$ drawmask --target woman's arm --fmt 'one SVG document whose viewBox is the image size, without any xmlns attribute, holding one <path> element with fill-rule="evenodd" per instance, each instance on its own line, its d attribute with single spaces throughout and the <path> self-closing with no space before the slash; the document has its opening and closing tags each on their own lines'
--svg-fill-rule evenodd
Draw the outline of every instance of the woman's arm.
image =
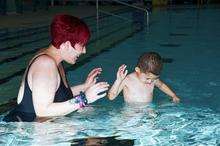
<svg viewBox="0 0 220 146">
<path fill-rule="evenodd" d="M 34 107 L 37 116 L 42 117 L 49 117 L 66 115 L 80 108 L 80 104 L 75 102 L 75 98 L 64 102 L 54 103 L 54 97 L 57 89 L 59 85 L 59 77 L 56 65 L 53 61 L 47 59 L 46 61 L 36 62 L 36 66 L 37 70 L 33 71 L 32 78 L 32 95 Z M 91 103 L 105 96 L 104 94 L 100 95 L 97 95 L 101 92 L 105 92 L 108 88 L 108 84 L 106 83 L 98 83 L 93 86 L 88 89 L 87 88 L 86 94 L 88 102 L 89 103 Z"/>
<path fill-rule="evenodd" d="M 55 62 L 51 59 L 47 57 L 45 57 L 40 60 L 35 61 L 32 67 L 35 66 L 35 67 L 32 71 L 31 77 L 31 81 L 32 95 L 34 108 L 37 116 L 41 117 L 56 116 L 65 115 L 72 112 L 73 111 L 77 110 L 79 107 L 78 103 L 74 105 L 69 102 L 69 101 L 57 103 L 53 103 L 55 94 L 57 89 L 58 88 L 60 79 L 59 76 Z"/>
<path fill-rule="evenodd" d="M 85 92 L 87 88 L 85 84 L 79 84 L 81 85 L 72 86 L 71 89 L 73 95 L 78 95 L 81 91 L 84 92 Z"/>
</svg>

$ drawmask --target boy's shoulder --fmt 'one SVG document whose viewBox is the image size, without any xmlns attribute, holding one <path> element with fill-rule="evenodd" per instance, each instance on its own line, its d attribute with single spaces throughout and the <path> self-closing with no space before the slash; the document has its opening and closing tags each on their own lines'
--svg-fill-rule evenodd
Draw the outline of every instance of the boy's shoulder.
<svg viewBox="0 0 220 146">
<path fill-rule="evenodd" d="M 136 72 L 132 72 L 125 77 L 133 78 L 136 77 Z"/>
<path fill-rule="evenodd" d="M 128 82 L 133 80 L 137 78 L 136 73 L 135 72 L 131 72 L 133 73 L 128 74 L 125 79 L 126 82 Z"/>
</svg>

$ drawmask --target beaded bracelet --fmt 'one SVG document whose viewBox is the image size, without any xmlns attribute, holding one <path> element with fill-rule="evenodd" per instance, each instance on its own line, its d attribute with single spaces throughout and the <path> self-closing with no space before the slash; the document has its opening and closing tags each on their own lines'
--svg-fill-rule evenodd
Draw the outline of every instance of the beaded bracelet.
<svg viewBox="0 0 220 146">
<path fill-rule="evenodd" d="M 72 100 L 69 101 L 72 103 L 79 104 L 80 108 L 81 108 L 85 107 L 88 103 L 88 101 L 84 92 L 81 91 L 79 95 L 75 96 Z"/>
</svg>

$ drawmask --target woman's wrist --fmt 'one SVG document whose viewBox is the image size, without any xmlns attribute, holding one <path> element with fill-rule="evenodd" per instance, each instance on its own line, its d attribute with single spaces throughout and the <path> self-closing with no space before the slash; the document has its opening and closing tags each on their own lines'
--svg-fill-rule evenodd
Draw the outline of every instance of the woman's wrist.
<svg viewBox="0 0 220 146">
<path fill-rule="evenodd" d="M 81 108 L 85 107 L 88 103 L 88 101 L 84 92 L 81 91 L 79 95 L 75 96 L 73 99 L 69 100 L 71 104 L 75 104 L 79 105 L 79 108 Z"/>
<path fill-rule="evenodd" d="M 90 86 L 86 83 L 84 83 L 83 86 L 83 92 L 85 92 L 89 87 Z"/>
<path fill-rule="evenodd" d="M 176 94 L 175 93 L 172 97 L 174 100 L 174 98 L 178 98 Z"/>
</svg>

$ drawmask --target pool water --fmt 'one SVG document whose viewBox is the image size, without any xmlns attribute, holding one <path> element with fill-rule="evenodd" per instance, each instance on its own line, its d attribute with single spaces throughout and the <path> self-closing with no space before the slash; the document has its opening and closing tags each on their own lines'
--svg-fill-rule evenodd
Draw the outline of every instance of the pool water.
<svg viewBox="0 0 220 146">
<path fill-rule="evenodd" d="M 217 63 L 220 62 L 220 32 L 220 7 L 209 7 L 202 9 L 197 9 L 193 7 L 185 7 L 177 9 L 158 9 L 152 12 L 151 17 L 150 29 L 145 29 L 112 48 L 108 51 L 102 53 L 91 60 L 87 63 L 68 73 L 68 78 L 71 84 L 76 84 L 81 83 L 92 68 L 97 67 L 103 67 L 103 72 L 99 79 L 101 81 L 107 81 L 112 84 L 116 76 L 117 68 L 123 63 L 127 64 L 129 72 L 133 71 L 138 57 L 144 52 L 149 51 L 158 51 L 164 59 L 170 61 L 165 64 L 160 78 L 173 89 L 181 99 L 180 105 L 172 103 L 166 95 L 157 89 L 154 91 L 154 100 L 152 105 L 128 105 L 123 102 L 123 96 L 121 95 L 111 102 L 106 98 L 101 99 L 88 107 L 82 110 L 73 113 L 65 117 L 61 117 L 42 123 L 0 123 L 0 144 L 5 145 L 93 145 L 134 145 L 138 146 L 157 145 L 203 145 L 216 146 L 220 145 L 220 85 L 220 65 Z M 152 117 L 147 112 L 149 107 L 159 114 L 157 117 Z"/>
</svg>

